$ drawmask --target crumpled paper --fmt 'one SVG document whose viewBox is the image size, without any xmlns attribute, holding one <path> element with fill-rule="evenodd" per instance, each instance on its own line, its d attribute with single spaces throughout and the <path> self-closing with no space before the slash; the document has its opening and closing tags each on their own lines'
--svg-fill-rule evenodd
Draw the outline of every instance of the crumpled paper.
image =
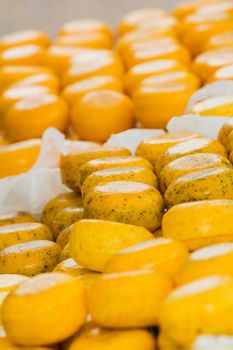
<svg viewBox="0 0 233 350">
<path fill-rule="evenodd" d="M 35 164 L 28 172 L 15 176 L 11 176 L 0 180 L 0 210 L 16 210 L 25 211 L 33 215 L 38 218 L 40 215 L 46 203 L 52 198 L 61 193 L 70 191 L 67 187 L 62 184 L 60 173 L 59 164 L 61 155 L 64 155 L 71 151 L 83 148 L 91 148 L 98 147 L 98 145 L 91 142 L 73 141 L 66 141 L 64 134 L 53 128 L 49 128 L 44 132 L 41 143 L 41 148 L 39 156 Z"/>
<path fill-rule="evenodd" d="M 185 115 L 171 118 L 167 125 L 168 132 L 188 132 L 198 134 L 208 138 L 217 139 L 219 131 L 222 126 L 229 118 L 227 117 L 211 116 L 207 116 L 203 117 L 198 115 Z"/>
<path fill-rule="evenodd" d="M 156 136 L 165 134 L 165 131 L 161 129 L 140 129 L 134 128 L 136 129 L 129 129 L 120 133 L 111 135 L 111 136 L 107 141 L 104 146 L 113 146 L 124 147 L 128 149 L 134 155 L 138 145 L 146 138 L 152 136 Z"/>
</svg>

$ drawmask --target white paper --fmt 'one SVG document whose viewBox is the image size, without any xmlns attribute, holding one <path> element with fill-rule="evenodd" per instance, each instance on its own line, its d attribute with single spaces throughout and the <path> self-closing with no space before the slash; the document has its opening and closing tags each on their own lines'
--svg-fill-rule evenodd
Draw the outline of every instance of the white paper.
<svg viewBox="0 0 233 350">
<path fill-rule="evenodd" d="M 203 117 L 196 115 L 186 115 L 178 117 L 174 117 L 168 122 L 167 127 L 168 132 L 189 132 L 201 135 L 208 138 L 217 139 L 219 131 L 222 126 L 229 118 L 225 117 L 211 116 L 207 116 Z"/>
<path fill-rule="evenodd" d="M 67 187 L 62 184 L 59 165 L 61 155 L 64 155 L 71 151 L 90 148 L 98 147 L 96 143 L 81 141 L 73 141 L 65 140 L 65 136 L 59 131 L 53 128 L 49 128 L 44 133 L 41 142 L 41 149 L 37 160 L 32 168 L 28 172 L 15 176 L 11 176 L 0 180 L 0 210 L 16 210 L 25 211 L 33 215 L 38 218 L 47 202 L 58 194 L 70 191 Z"/>
<path fill-rule="evenodd" d="M 189 113 L 194 105 L 199 102 L 206 99 L 214 97 L 221 96 L 233 95 L 233 81 L 221 80 L 223 81 L 217 81 L 206 85 L 194 92 L 191 97 L 186 108 L 186 113 Z"/>
<path fill-rule="evenodd" d="M 134 128 L 136 129 L 130 129 L 117 134 L 113 134 L 107 141 L 104 146 L 115 146 L 124 147 L 128 149 L 133 154 L 135 154 L 135 152 L 139 144 L 146 138 L 152 136 L 162 135 L 165 134 L 165 131 L 161 129 L 140 129 Z"/>
</svg>

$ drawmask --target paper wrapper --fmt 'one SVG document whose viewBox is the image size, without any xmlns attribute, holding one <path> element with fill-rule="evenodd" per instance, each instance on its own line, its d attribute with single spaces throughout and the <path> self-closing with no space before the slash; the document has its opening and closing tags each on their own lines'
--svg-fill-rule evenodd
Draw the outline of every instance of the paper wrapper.
<svg viewBox="0 0 233 350">
<path fill-rule="evenodd" d="M 130 129 L 117 134 L 113 134 L 108 140 L 105 144 L 105 146 L 113 146 L 124 147 L 130 150 L 130 152 L 134 155 L 137 148 L 140 143 L 146 138 L 152 136 L 156 136 L 165 134 L 165 131 L 161 129 L 139 129 L 135 128 L 137 129 Z"/>
<path fill-rule="evenodd" d="M 33 215 L 38 218 L 47 202 L 58 194 L 71 191 L 61 183 L 60 169 L 58 168 L 61 156 L 76 150 L 86 148 L 95 148 L 99 146 L 93 142 L 71 141 L 66 141 L 64 134 L 53 128 L 48 128 L 45 132 L 42 138 L 41 145 L 41 150 L 38 158 L 31 170 L 25 173 L 15 176 L 8 177 L 0 180 L 0 210 L 16 210 L 25 211 Z"/>
</svg>

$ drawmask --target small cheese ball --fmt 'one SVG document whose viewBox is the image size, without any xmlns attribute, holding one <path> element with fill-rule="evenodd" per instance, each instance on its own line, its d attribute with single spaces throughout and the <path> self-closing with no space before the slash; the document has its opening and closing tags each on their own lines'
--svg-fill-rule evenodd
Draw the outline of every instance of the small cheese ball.
<svg viewBox="0 0 233 350">
<path fill-rule="evenodd" d="M 91 220 L 82 220 L 71 226 L 70 243 L 70 249 L 71 257 L 80 265 L 88 269 L 102 272 L 106 263 L 113 253 L 120 249 L 130 246 L 130 245 L 152 239 L 153 235 L 144 228 L 142 227 L 107 221 L 89 219 Z"/>
<path fill-rule="evenodd" d="M 25 45 L 13 47 L 4 50 L 4 51 L 0 52 L 0 66 L 9 65 L 27 65 L 36 66 L 41 65 L 43 64 L 45 49 L 38 45 L 32 45 L 27 44 L 29 45 Z"/>
<path fill-rule="evenodd" d="M 142 81 L 135 89 L 133 93 L 133 100 L 135 108 L 135 116 L 138 121 L 146 128 L 160 128 L 165 129 L 168 122 L 173 116 L 178 115 L 182 115 L 191 96 L 195 90 L 195 88 L 186 83 L 171 82 L 165 83 L 156 83 L 148 86 Z M 169 101 L 169 104 L 166 102 Z"/>
<path fill-rule="evenodd" d="M 82 54 L 73 56 L 70 60 L 69 65 L 63 76 L 63 85 L 66 86 L 75 82 L 90 78 L 96 76 L 101 75 L 111 75 L 118 78 L 118 79 L 122 79 L 124 74 L 124 69 L 123 64 L 119 56 L 115 52 L 108 50 L 85 50 Z"/>
<path fill-rule="evenodd" d="M 36 30 L 23 30 L 25 31 L 15 32 L 11 33 L 1 37 L 0 40 L 0 51 L 13 47 L 31 44 L 36 45 L 42 46 L 43 47 L 47 47 L 49 44 L 49 40 L 46 34 L 40 31 Z"/>
<path fill-rule="evenodd" d="M 117 221 L 128 224 L 143 226 L 152 232 L 160 226 L 163 213 L 164 205 L 163 198 L 158 190 L 149 185 L 137 182 L 129 181 L 116 181 L 114 182 L 110 182 L 102 185 L 100 184 L 93 189 L 84 199 L 84 207 L 86 211 L 86 217 L 89 218 L 100 219 L 112 221 Z"/>
<path fill-rule="evenodd" d="M 205 200 L 207 201 L 202 201 L 180 204 L 173 207 L 167 211 L 163 217 L 162 228 L 163 236 L 168 238 L 179 239 L 185 243 L 189 250 L 195 250 L 208 245 L 223 242 L 231 242 L 233 239 L 232 223 L 233 207 L 233 200 Z"/>
<path fill-rule="evenodd" d="M 88 303 L 91 316 L 94 322 L 101 327 L 110 328 L 133 328 L 153 326 L 157 325 L 160 311 L 163 301 L 172 289 L 172 283 L 170 279 L 164 275 L 155 272 L 151 270 L 141 270 L 139 271 L 133 271 L 110 274 L 103 274 L 92 286 L 89 291 L 88 298 Z"/>
<path fill-rule="evenodd" d="M 187 258 L 188 256 L 188 251 L 184 243 L 171 239 L 161 237 L 140 243 L 137 243 L 126 248 L 119 250 L 113 254 L 107 262 L 105 266 L 104 273 L 113 273 L 127 271 L 139 270 L 146 268 L 150 268 L 163 273 L 172 277 L 174 276 Z"/>
<path fill-rule="evenodd" d="M 1 67 L 0 68 L 0 84 L 1 86 L 0 91 L 13 84 L 20 80 L 28 78 L 33 75 L 38 74 L 48 73 L 53 74 L 53 72 L 50 68 L 42 66 L 36 66 L 16 65 L 5 65 Z"/>
<path fill-rule="evenodd" d="M 206 82 L 214 73 L 217 69 L 222 67 L 228 64 L 232 64 L 233 62 L 233 48 L 231 47 L 225 47 L 221 48 L 207 51 L 197 56 L 194 61 L 193 68 L 197 75 L 201 78 L 203 82 Z"/>
<path fill-rule="evenodd" d="M 160 326 L 163 333 L 179 347 L 189 349 L 196 336 L 200 334 L 232 334 L 233 330 L 233 325 L 231 317 L 233 309 L 233 301 L 232 297 L 233 289 L 233 277 L 221 276 L 216 275 L 211 277 L 203 278 L 180 287 L 171 292 L 162 305 L 160 316 Z"/>
<path fill-rule="evenodd" d="M 70 67 L 72 58 L 77 55 L 82 54 L 84 49 L 73 47 L 65 47 L 53 45 L 52 45 L 45 51 L 44 56 L 44 64 L 51 69 L 60 77 L 62 77 L 69 67 Z"/>
<path fill-rule="evenodd" d="M 4 123 L 7 135 L 14 141 L 19 141 L 31 138 L 41 137 L 45 130 L 50 127 L 54 127 L 61 131 L 65 131 L 67 127 L 69 119 L 68 112 L 68 108 L 64 100 L 57 96 L 52 94 L 44 94 L 28 98 L 26 98 L 13 105 L 6 113 L 4 119 Z"/>
<path fill-rule="evenodd" d="M 47 273 L 36 276 L 20 285 L 12 291 L 5 301 L 2 310 L 2 315 L 4 327 L 10 340 L 19 345 L 30 346 L 54 344 L 61 341 L 74 334 L 80 327 L 84 323 L 87 311 L 85 293 L 85 289 L 81 281 L 66 274 L 58 273 Z M 65 322 L 61 322 L 64 318 L 65 314 Z"/>
<path fill-rule="evenodd" d="M 53 234 L 49 228 L 45 225 L 36 222 L 32 223 L 19 223 L 2 226 L 0 228 L 0 250 L 4 249 L 13 245 L 34 240 L 53 240 Z"/>
<path fill-rule="evenodd" d="M 133 108 L 132 101 L 125 94 L 111 90 L 94 90 L 96 91 L 89 92 L 79 99 L 72 109 L 71 118 L 73 127 L 81 139 L 98 142 L 104 142 L 113 134 L 132 128 L 134 123 L 133 114 Z"/>
<path fill-rule="evenodd" d="M 157 174 L 159 174 L 163 168 L 169 163 L 174 160 L 185 156 L 200 153 L 211 153 L 220 155 L 227 158 L 227 154 L 226 150 L 222 144 L 216 140 L 205 138 L 196 138 L 198 139 L 193 139 L 182 142 L 170 147 L 164 152 L 160 155 L 155 163 L 155 169 Z"/>
<path fill-rule="evenodd" d="M 68 344 L 65 350 L 116 350 L 120 349 L 135 350 L 154 350 L 156 345 L 156 341 L 152 334 L 148 331 L 143 329 L 127 330 L 112 330 L 102 329 L 95 325 L 85 326 L 80 331 Z"/>
<path fill-rule="evenodd" d="M 13 85 L 18 86 L 41 86 L 46 87 L 50 90 L 55 93 L 58 93 L 60 87 L 60 83 L 58 77 L 54 73 L 47 71 L 49 72 L 45 72 L 37 73 L 28 77 L 19 80 Z"/>
<path fill-rule="evenodd" d="M 231 133 L 233 130 L 233 119 L 230 118 L 230 119 L 225 122 L 220 129 L 218 135 L 218 141 L 223 144 L 227 151 L 231 151 L 229 149 L 229 137 Z"/>
<path fill-rule="evenodd" d="M 95 272 L 84 268 L 77 264 L 72 258 L 69 258 L 62 261 L 57 265 L 53 271 L 55 272 L 59 272 L 66 273 L 75 277 L 81 280 L 84 284 L 86 288 L 90 288 L 91 286 L 95 281 L 97 279 L 100 277 L 100 273 Z"/>
<path fill-rule="evenodd" d="M 179 61 L 172 59 L 162 59 L 160 60 L 154 60 L 146 62 L 141 63 L 133 66 L 127 73 L 125 77 L 125 84 L 127 91 L 127 92 L 131 94 L 136 86 L 142 81 L 146 78 L 152 76 L 156 76 L 165 73 L 177 71 L 177 70 L 183 68 L 184 70 L 185 66 L 183 65 Z"/>
<path fill-rule="evenodd" d="M 70 258 L 71 257 L 70 254 L 70 242 L 68 242 L 64 247 L 62 250 L 62 251 L 59 258 L 59 262 L 61 262 Z"/>
<path fill-rule="evenodd" d="M 152 186 L 158 189 L 158 181 L 156 175 L 149 169 L 141 167 L 131 166 L 133 167 L 125 167 L 113 168 L 97 171 L 89 175 L 84 182 L 82 188 L 82 194 L 83 198 L 99 184 L 103 185 L 105 183 L 116 181 L 130 181 L 142 183 Z"/>
<path fill-rule="evenodd" d="M 208 349 L 217 350 L 231 350 L 233 346 L 233 336 L 229 335 L 199 335 L 195 340 L 192 345 L 191 350 L 210 350 Z"/>
<path fill-rule="evenodd" d="M 111 38 L 112 36 L 112 32 L 110 27 L 104 22 L 100 20 L 96 19 L 80 19 L 76 20 L 70 21 L 62 25 L 62 26 L 59 31 L 59 36 L 73 35 L 77 35 L 78 36 L 83 34 L 96 33 L 100 33 L 106 36 Z"/>
<path fill-rule="evenodd" d="M 73 206 L 69 206 L 59 210 L 59 211 L 55 216 L 53 220 L 52 227 L 53 225 L 53 231 L 55 235 L 55 238 L 57 238 L 60 232 L 69 226 L 78 221 L 84 218 L 84 209 L 83 207 Z"/>
<path fill-rule="evenodd" d="M 62 193 L 55 197 L 50 200 L 45 206 L 42 213 L 41 218 L 41 222 L 48 226 L 49 227 L 53 230 L 53 221 L 57 213 L 62 209 L 67 207 L 78 206 L 82 206 L 82 200 L 81 196 L 77 194 L 72 192 L 67 192 L 69 193 Z"/>
<path fill-rule="evenodd" d="M 220 275 L 233 277 L 232 258 L 233 260 L 233 243 L 227 242 L 229 243 L 222 243 L 205 247 L 198 250 L 189 255 L 189 256 L 178 272 L 175 279 L 177 285 L 186 284 L 192 281 L 200 278 L 209 276 L 214 275 Z"/>
<path fill-rule="evenodd" d="M 0 293 L 3 292 L 9 292 L 15 288 L 16 286 L 29 279 L 29 277 L 23 275 L 15 274 L 1 274 L 0 277 Z"/>
<path fill-rule="evenodd" d="M 32 276 L 44 272 L 51 271 L 56 265 L 58 261 L 61 251 L 61 249 L 59 245 L 53 242 L 46 240 L 36 240 L 27 242 L 13 245 L 0 251 L 0 274 L 22 274 L 28 276 Z"/>
<path fill-rule="evenodd" d="M 138 146 L 136 151 L 136 155 L 140 156 L 146 159 L 154 165 L 159 156 L 169 148 L 178 143 L 179 143 L 192 139 L 199 138 L 200 136 L 196 134 L 192 134 L 187 132 L 182 132 L 178 133 L 167 133 L 163 135 L 160 135 L 149 137 L 142 141 Z"/>
<path fill-rule="evenodd" d="M 65 35 L 61 35 L 56 38 L 53 44 L 57 46 L 68 47 L 77 47 L 91 49 L 111 49 L 112 47 L 112 38 L 109 36 L 103 35 L 105 34 L 98 32 L 94 32 L 96 33 L 83 33 L 79 35 L 73 34 L 73 33 Z"/>
<path fill-rule="evenodd" d="M 34 217 L 27 213 L 22 211 L 3 210 L 0 210 L 0 227 L 3 226 L 7 225 L 24 223 L 35 222 L 35 221 Z"/>
<path fill-rule="evenodd" d="M 208 98 L 202 101 L 197 103 L 192 107 L 191 112 L 191 113 L 198 114 L 205 116 L 209 116 L 213 115 L 218 116 L 222 116 L 231 117 L 233 112 L 233 95 L 228 95 L 230 96 L 219 96 Z"/>
<path fill-rule="evenodd" d="M 233 80 L 233 63 L 228 65 L 227 65 L 220 68 L 216 70 L 212 76 L 211 75 L 208 81 L 209 82 L 225 80 Z"/>
<path fill-rule="evenodd" d="M 113 147 L 100 147 L 95 149 L 85 150 L 81 150 L 70 153 L 62 157 L 61 162 L 61 175 L 63 183 L 67 186 L 73 190 L 78 192 L 80 191 L 79 178 L 79 172 L 82 165 L 91 160 L 95 159 L 112 157 L 113 156 L 130 156 L 130 152 L 127 148 Z"/>
<path fill-rule="evenodd" d="M 145 23 L 149 21 L 158 21 L 158 19 L 162 18 L 167 17 L 167 13 L 163 10 L 155 7 L 150 7 L 152 8 L 143 8 L 129 12 L 120 20 L 118 31 L 119 31 L 119 35 L 123 35 L 129 32 L 133 31 L 139 27 L 144 23 Z"/>
<path fill-rule="evenodd" d="M 233 30 L 229 31 L 226 31 L 222 33 L 214 35 L 211 37 L 210 38 L 206 44 L 205 49 L 208 50 L 216 49 L 224 47 L 232 47 L 233 43 Z M 225 4 L 225 5 L 229 5 L 231 3 L 226 1 Z M 224 5 L 224 2 L 223 3 Z"/>
<path fill-rule="evenodd" d="M 152 171 L 152 167 L 150 163 L 145 159 L 141 157 L 135 156 L 116 156 L 114 157 L 106 158 L 94 159 L 89 161 L 83 165 L 80 169 L 80 185 L 82 185 L 87 177 L 96 171 L 108 169 L 122 167 L 141 167 L 146 168 Z"/>
<path fill-rule="evenodd" d="M 0 97 L 0 109 L 1 113 L 6 113 L 8 109 L 18 102 L 26 98 L 31 98 L 52 93 L 54 92 L 48 87 L 44 86 L 31 86 L 17 85 L 13 85 L 4 90 Z"/>
<path fill-rule="evenodd" d="M 226 199 L 233 199 L 233 169 L 224 167 L 220 168 L 207 169 L 191 173 L 178 178 L 169 185 L 165 193 L 164 197 L 166 205 L 168 208 L 177 204 L 187 202 L 191 202 L 203 200 Z"/>
<path fill-rule="evenodd" d="M 71 84 L 66 87 L 65 88 L 62 93 L 62 96 L 71 106 L 78 102 L 83 96 L 89 92 L 98 90 L 99 91 L 106 90 L 110 90 L 119 92 L 123 92 L 123 86 L 122 81 L 117 78 L 113 76 L 109 75 L 101 75 L 97 76 L 91 77 L 90 78 L 79 81 Z"/>
<path fill-rule="evenodd" d="M 221 156 L 217 154 L 205 153 L 198 153 L 200 154 L 195 154 L 182 157 L 174 160 L 167 164 L 162 170 L 159 175 L 160 189 L 164 192 L 172 182 L 181 177 L 188 174 L 198 171 L 206 169 L 224 167 L 228 168 L 232 168 L 232 166 L 228 159 Z"/>
</svg>

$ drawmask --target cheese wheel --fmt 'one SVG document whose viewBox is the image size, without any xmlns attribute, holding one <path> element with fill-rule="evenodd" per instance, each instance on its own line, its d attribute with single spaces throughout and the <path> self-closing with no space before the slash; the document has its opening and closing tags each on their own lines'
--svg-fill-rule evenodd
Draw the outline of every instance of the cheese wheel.
<svg viewBox="0 0 233 350">
<path fill-rule="evenodd" d="M 38 45 L 43 47 L 47 47 L 49 44 L 49 40 L 46 34 L 40 31 L 36 30 L 24 30 L 26 31 L 15 32 L 5 35 L 0 38 L 0 51 L 13 47 L 20 46 L 27 44 L 31 44 Z"/>
<path fill-rule="evenodd" d="M 131 181 L 143 183 L 147 184 L 156 188 L 158 188 L 158 182 L 157 178 L 151 170 L 141 167 L 132 166 L 132 167 L 113 168 L 97 171 L 88 176 L 84 182 L 82 189 L 82 194 L 83 198 L 98 185 L 110 182 L 117 181 Z"/>
<path fill-rule="evenodd" d="M 76 33 L 71 33 L 66 35 L 62 35 L 58 36 L 54 42 L 54 45 L 65 47 L 78 47 L 92 49 L 111 49 L 112 47 L 112 38 L 107 36 L 102 33 L 98 32 L 94 32 L 96 33 L 85 33 L 78 35 L 74 34 Z"/>
<path fill-rule="evenodd" d="M 161 154 L 155 163 L 155 170 L 158 175 L 163 168 L 169 163 L 174 160 L 188 155 L 200 153 L 211 153 L 220 155 L 227 158 L 227 153 L 225 149 L 222 144 L 218 141 L 206 138 L 196 138 L 198 139 L 189 140 L 182 142 L 170 147 L 166 151 Z"/>
<path fill-rule="evenodd" d="M 13 245 L 34 240 L 53 240 L 53 234 L 47 226 L 40 223 L 20 223 L 3 226 L 0 227 L 0 250 L 4 249 Z"/>
<path fill-rule="evenodd" d="M 2 210 L 0 212 L 0 227 L 2 226 L 20 223 L 35 222 L 35 219 L 29 214 L 25 212 L 21 211 Z"/>
<path fill-rule="evenodd" d="M 201 137 L 199 135 L 183 132 L 181 133 L 167 133 L 167 134 L 150 137 L 147 138 L 141 142 L 138 146 L 136 151 L 136 155 L 140 156 L 146 159 L 152 163 L 154 165 L 155 161 L 159 158 L 160 154 L 166 151 L 166 150 L 172 146 L 177 144 L 191 139 L 197 138 Z"/>
<path fill-rule="evenodd" d="M 172 277 L 179 269 L 186 259 L 188 255 L 188 251 L 185 245 L 181 242 L 174 240 L 161 237 L 140 243 L 135 244 L 123 249 L 119 250 L 113 254 L 107 262 L 104 271 L 106 273 L 111 273 L 143 269 L 148 267 L 155 270 L 166 274 Z"/>
<path fill-rule="evenodd" d="M 87 325 L 90 327 L 84 326 L 79 334 L 72 339 L 66 350 L 90 350 L 88 349 L 97 350 L 114 350 L 126 347 L 129 350 L 154 350 L 155 348 L 156 342 L 153 336 L 149 331 L 141 329 L 129 330 L 113 330 L 101 329 L 94 325 L 91 326 Z"/>
<path fill-rule="evenodd" d="M 104 220 L 117 221 L 124 223 L 141 226 L 153 231 L 160 226 L 163 213 L 164 205 L 163 198 L 158 190 L 151 186 L 142 183 L 130 181 L 117 181 L 111 182 L 102 185 L 100 184 L 93 189 L 84 199 L 84 206 L 87 218 L 102 219 Z"/>
<path fill-rule="evenodd" d="M 92 286 L 89 291 L 89 297 L 88 301 L 90 313 L 92 318 L 99 326 L 109 328 L 132 328 L 153 326 L 158 324 L 158 320 L 161 307 L 164 300 L 171 290 L 172 286 L 171 280 L 167 277 L 151 270 L 142 270 L 140 271 L 134 271 L 111 274 L 103 274 Z M 143 308 L 141 307 L 143 299 Z"/>
<path fill-rule="evenodd" d="M 228 95 L 230 96 L 220 96 L 208 98 L 202 101 L 195 104 L 192 108 L 190 112 L 194 114 L 198 114 L 204 116 L 209 116 L 213 115 L 218 116 L 224 116 L 228 117 L 232 116 L 233 112 L 233 95 Z"/>
<path fill-rule="evenodd" d="M 96 171 L 108 169 L 122 167 L 130 167 L 132 166 L 148 168 L 148 169 L 152 170 L 152 167 L 150 163 L 145 159 L 141 157 L 135 156 L 114 156 L 116 157 L 104 158 L 94 159 L 89 161 L 83 165 L 80 169 L 79 176 L 80 174 L 80 185 L 83 185 L 84 182 L 88 175 L 89 175 Z"/>
<path fill-rule="evenodd" d="M 0 66 L 9 65 L 24 65 L 39 66 L 43 64 L 45 49 L 38 45 L 28 44 L 29 45 L 24 45 L 13 47 L 8 48 L 1 52 L 0 53 Z"/>
<path fill-rule="evenodd" d="M 10 340 L 15 343 L 26 346 L 47 345 L 56 343 L 64 340 L 76 332 L 84 322 L 87 310 L 86 306 L 85 289 L 81 281 L 66 274 L 58 273 L 45 273 L 37 276 L 23 283 L 15 289 L 12 292 L 4 303 L 2 310 L 2 316 L 5 329 Z M 61 321 L 66 314 L 66 323 Z"/>
<path fill-rule="evenodd" d="M 101 75 L 97 76 L 94 76 L 71 84 L 66 87 L 65 88 L 62 93 L 62 97 L 72 106 L 76 103 L 87 93 L 95 90 L 111 90 L 119 92 L 123 92 L 123 85 L 120 79 L 117 78 L 111 75 Z"/>
<path fill-rule="evenodd" d="M 181 177 L 172 182 L 168 187 L 165 193 L 164 197 L 166 205 L 168 208 L 177 204 L 187 202 L 191 202 L 203 200 L 224 199 L 233 199 L 233 169 L 227 168 L 215 168 L 211 169 L 207 169 L 195 172 Z"/>
<path fill-rule="evenodd" d="M 57 213 L 62 209 L 71 206 L 82 206 L 82 200 L 81 196 L 75 193 L 71 192 L 72 193 L 63 193 L 51 199 L 45 206 L 42 213 L 41 218 L 41 222 L 48 226 L 53 230 L 53 221 Z"/>
<path fill-rule="evenodd" d="M 58 261 L 61 251 L 61 249 L 59 245 L 53 242 L 46 240 L 37 240 L 24 243 L 17 244 L 10 247 L 4 249 L 0 251 L 0 274 L 20 274 L 28 276 L 32 276 L 43 272 L 50 271 L 55 267 Z"/>
<path fill-rule="evenodd" d="M 66 155 L 62 157 L 61 162 L 61 174 L 63 183 L 70 188 L 76 191 L 80 192 L 79 183 L 79 171 L 81 166 L 87 162 L 93 159 L 104 158 L 115 156 L 129 156 L 131 152 L 127 149 L 123 148 L 112 147 L 106 148 L 100 147 L 95 149 L 89 150 L 80 150 Z"/>
<path fill-rule="evenodd" d="M 214 275 L 220 275 L 233 277 L 232 258 L 233 260 L 233 243 L 222 243 L 205 247 L 198 250 L 189 255 L 188 259 L 186 261 L 180 269 L 177 274 L 175 280 L 178 285 L 185 284 L 203 277 Z"/>
<path fill-rule="evenodd" d="M 203 201 L 179 204 L 173 207 L 166 212 L 163 218 L 162 227 L 163 235 L 164 237 L 182 240 L 191 251 L 211 244 L 232 241 L 233 239 L 233 232 L 231 223 L 233 211 L 233 200 L 206 200 L 208 201 Z"/>
<path fill-rule="evenodd" d="M 60 232 L 69 226 L 78 221 L 84 218 L 84 209 L 83 207 L 73 206 L 69 206 L 64 208 L 59 210 L 59 211 L 55 216 L 53 220 L 53 229 L 55 236 L 55 238 L 57 238 Z"/>
<path fill-rule="evenodd" d="M 233 324 L 230 316 L 233 309 L 233 300 L 232 296 L 233 290 L 233 278 L 225 276 L 214 276 L 201 279 L 182 286 L 172 291 L 165 301 L 161 310 L 160 325 L 163 333 L 178 346 L 189 349 L 196 336 L 200 334 L 232 334 L 233 330 Z"/>
<path fill-rule="evenodd" d="M 205 153 L 201 153 L 199 154 L 195 154 L 182 157 L 174 160 L 167 164 L 162 170 L 159 175 L 160 190 L 161 189 L 163 193 L 171 183 L 180 177 L 198 171 L 211 168 L 215 168 L 222 167 L 231 168 L 232 166 L 229 160 L 217 154 Z"/>
<path fill-rule="evenodd" d="M 73 225 L 71 229 L 70 242 L 70 250 L 71 256 L 77 263 L 86 268 L 96 271 L 103 271 L 104 267 L 106 263 L 113 253 L 120 249 L 127 247 L 135 243 L 142 242 L 153 238 L 153 235 L 144 228 L 136 226 L 101 220 L 83 220 Z"/>
</svg>

